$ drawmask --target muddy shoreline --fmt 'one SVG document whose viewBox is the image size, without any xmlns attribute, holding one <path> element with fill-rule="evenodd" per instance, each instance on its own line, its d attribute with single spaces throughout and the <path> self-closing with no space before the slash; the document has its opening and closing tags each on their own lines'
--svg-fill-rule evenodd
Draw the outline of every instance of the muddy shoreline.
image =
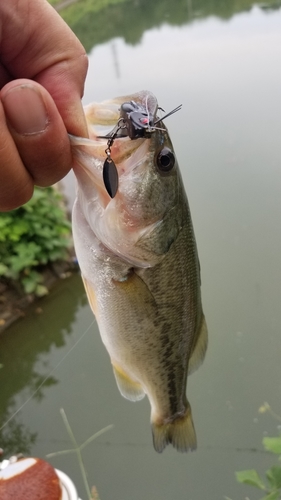
<svg viewBox="0 0 281 500">
<path fill-rule="evenodd" d="M 35 294 L 24 294 L 16 284 L 14 285 L 8 284 L 1 280 L 0 281 L 0 335 L 14 322 L 18 319 L 27 315 L 28 313 L 28 307 L 32 304 L 38 303 L 37 313 L 40 313 L 40 297 L 35 296 Z M 78 266 L 75 261 L 71 260 L 72 261 L 66 261 L 51 263 L 42 270 L 43 282 L 44 286 L 48 289 L 49 293 L 57 282 L 62 279 L 66 279 L 74 273 L 79 272 Z"/>
</svg>

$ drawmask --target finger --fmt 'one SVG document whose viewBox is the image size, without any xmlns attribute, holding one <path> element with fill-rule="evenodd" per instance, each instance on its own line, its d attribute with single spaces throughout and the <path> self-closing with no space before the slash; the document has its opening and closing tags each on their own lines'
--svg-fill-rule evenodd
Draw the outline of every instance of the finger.
<svg viewBox="0 0 281 500">
<path fill-rule="evenodd" d="M 36 185 L 44 187 L 55 183 L 66 175 L 72 166 L 72 161 L 70 145 L 66 129 L 63 121 L 52 98 L 44 88 L 35 82 L 29 80 L 21 79 L 9 83 L 1 90 L 0 95 L 8 126 L 12 137 L 18 150 L 22 162 Z"/>
<path fill-rule="evenodd" d="M 4 66 L 0 63 L 0 89 L 13 78 L 11 76 L 8 72 Z"/>
<path fill-rule="evenodd" d="M 33 181 L 30 175 L 24 166 L 6 123 L 4 109 L 0 101 L 0 156 L 1 160 L 0 167 L 0 175 L 1 179 L 0 186 L 0 212 L 11 210 L 27 202 L 31 197 L 33 193 Z"/>
<path fill-rule="evenodd" d="M 52 97 L 62 117 L 68 132 L 77 136 L 88 137 L 88 132 L 87 125 L 81 101 L 82 95 L 81 89 L 77 82 L 76 77 L 74 78 L 73 74 L 80 71 L 81 64 L 77 65 L 77 60 L 75 65 L 69 62 L 63 62 L 44 71 L 34 79 L 47 89 L 49 93 Z M 83 59 L 83 61 L 87 61 L 87 59 Z M 85 74 L 84 70 L 82 73 Z"/>
<path fill-rule="evenodd" d="M 1 47 L 1 59 L 8 73 L 12 73 L 15 79 L 24 76 L 29 79 L 35 80 L 45 87 L 52 96 L 69 132 L 75 135 L 87 135 L 86 123 L 81 103 L 88 64 L 85 50 L 77 38 L 55 10 L 45 1 L 24 0 L 26 1 L 11 0 L 1 3 L 2 23 L 0 30 L 2 36 Z"/>
</svg>

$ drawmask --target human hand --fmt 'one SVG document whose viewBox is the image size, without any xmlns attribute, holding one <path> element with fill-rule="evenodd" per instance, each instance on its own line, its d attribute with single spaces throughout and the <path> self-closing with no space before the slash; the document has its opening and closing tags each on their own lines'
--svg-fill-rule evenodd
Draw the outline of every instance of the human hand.
<svg viewBox="0 0 281 500">
<path fill-rule="evenodd" d="M 0 2 L 0 132 L 0 212 L 16 208 L 30 199 L 35 185 L 44 187 L 53 184 L 65 176 L 72 166 L 71 149 L 67 133 L 87 137 L 87 128 L 81 102 L 88 63 L 84 48 L 70 29 L 46 0 L 9 0 Z"/>
</svg>

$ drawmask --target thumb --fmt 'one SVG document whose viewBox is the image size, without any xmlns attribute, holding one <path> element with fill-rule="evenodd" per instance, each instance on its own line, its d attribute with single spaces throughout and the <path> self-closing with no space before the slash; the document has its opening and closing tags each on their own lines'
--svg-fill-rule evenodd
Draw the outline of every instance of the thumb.
<svg viewBox="0 0 281 500">
<path fill-rule="evenodd" d="M 9 129 L 7 132 L 13 140 L 13 148 L 16 149 L 23 165 L 36 185 L 45 186 L 53 184 L 65 176 L 72 166 L 71 148 L 65 124 L 52 98 L 46 89 L 37 83 L 30 80 L 21 79 L 8 83 L 1 91 L 1 100 Z M 12 168 L 7 159 L 6 168 Z M 5 132 L 3 123 L 3 134 Z"/>
</svg>

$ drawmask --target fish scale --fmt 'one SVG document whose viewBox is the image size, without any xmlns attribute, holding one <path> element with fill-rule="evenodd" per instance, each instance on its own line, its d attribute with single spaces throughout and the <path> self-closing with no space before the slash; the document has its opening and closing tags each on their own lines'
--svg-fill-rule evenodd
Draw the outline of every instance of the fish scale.
<svg viewBox="0 0 281 500">
<path fill-rule="evenodd" d="M 112 199 L 108 192 L 108 187 L 103 184 L 101 166 L 102 144 L 106 145 L 106 140 L 96 133 L 93 124 L 89 125 L 91 140 L 71 137 L 74 157 L 74 171 L 78 182 L 77 197 L 73 211 L 73 232 L 76 251 L 89 302 L 98 322 L 101 337 L 109 354 L 117 384 L 122 395 L 135 402 L 147 395 L 151 406 L 151 422 L 154 447 L 160 453 L 170 442 L 178 451 L 188 451 L 196 448 L 196 438 L 190 406 L 186 396 L 187 375 L 196 369 L 204 358 L 207 346 L 207 330 L 201 303 L 200 280 L 200 269 L 190 212 L 176 157 L 166 127 L 157 115 L 158 107 L 156 98 L 148 90 L 102 103 L 100 109 L 100 125 L 105 125 L 106 121 L 101 112 L 109 110 L 117 116 L 124 102 L 124 110 L 139 109 L 144 125 L 149 122 L 149 133 L 138 128 L 137 139 L 131 138 L 133 123 L 126 137 L 126 130 L 122 129 L 122 136 L 114 135 L 109 153 L 115 166 L 118 177 L 118 188 Z M 97 117 L 99 108 L 95 103 L 93 107 Z M 85 112 L 91 115 L 91 105 Z M 147 113 L 149 120 L 143 120 Z M 135 112 L 134 121 L 139 116 Z"/>
</svg>

